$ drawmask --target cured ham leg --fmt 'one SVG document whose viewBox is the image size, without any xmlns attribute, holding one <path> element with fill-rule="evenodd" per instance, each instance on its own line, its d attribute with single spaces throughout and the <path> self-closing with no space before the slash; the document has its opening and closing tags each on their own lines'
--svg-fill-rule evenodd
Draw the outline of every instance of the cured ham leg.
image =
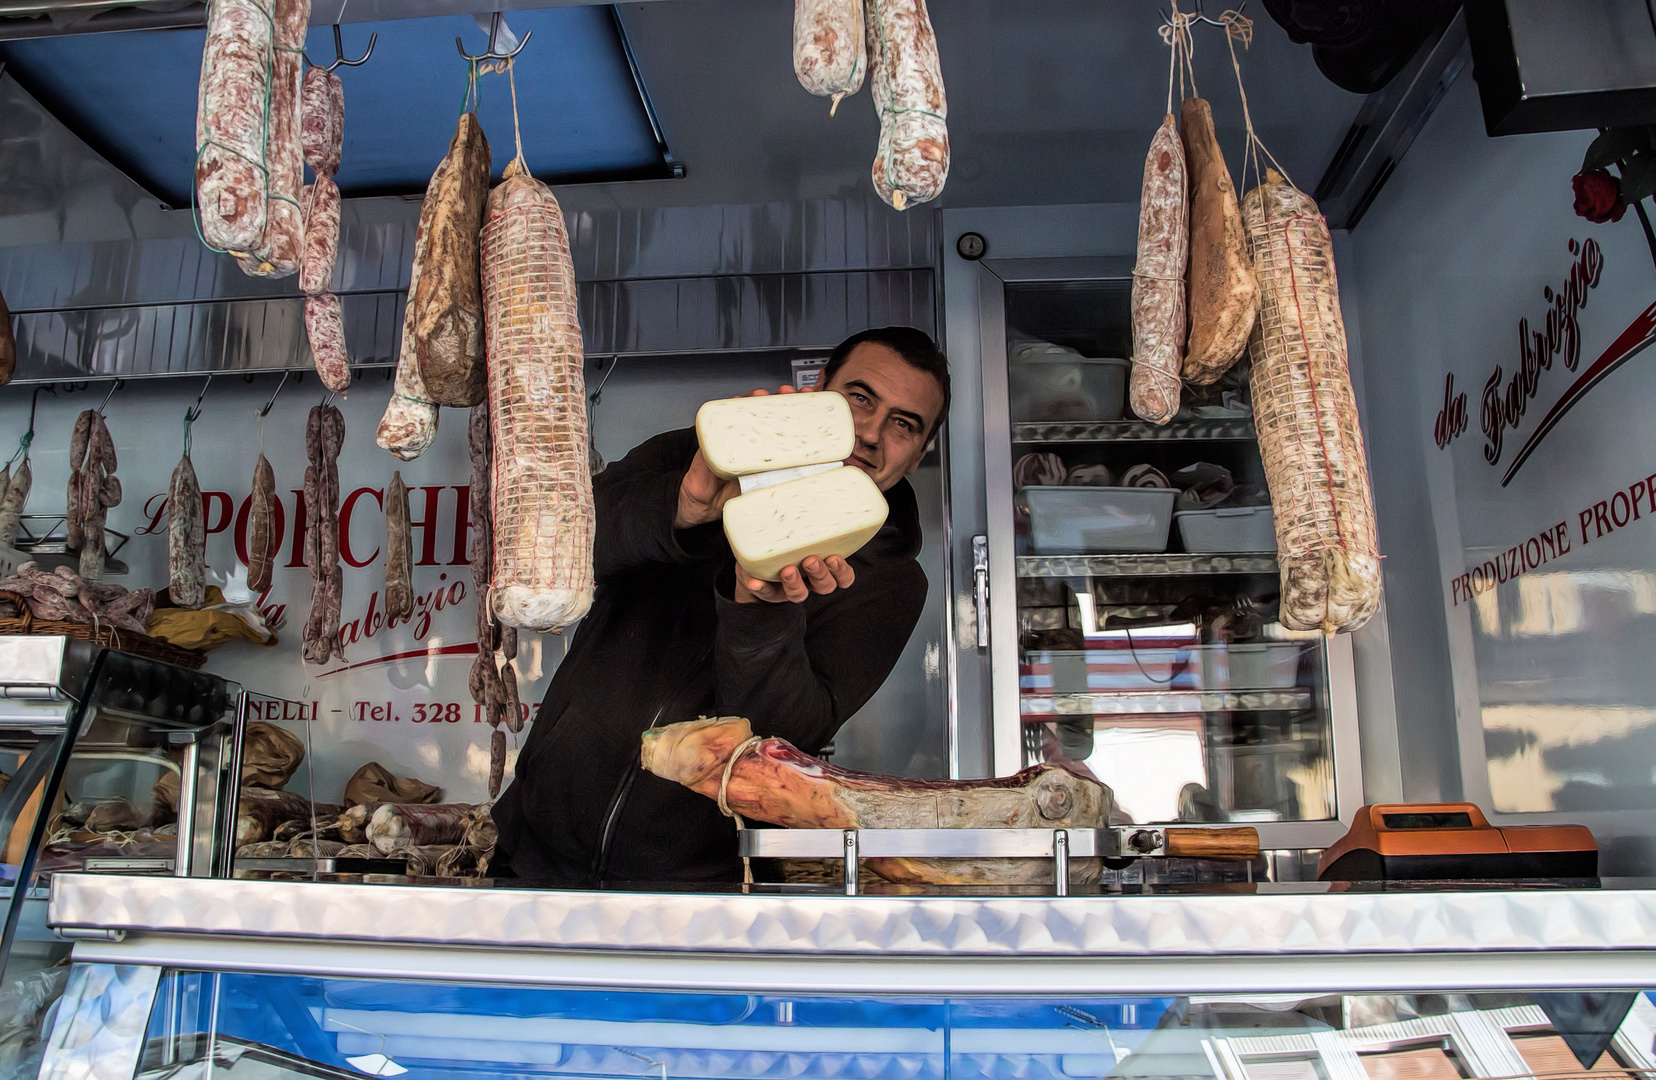
<svg viewBox="0 0 1656 1080">
<path fill-rule="evenodd" d="M 1107 826 L 1115 804 L 1109 788 L 1052 764 L 1037 765 L 1005 778 L 957 781 L 915 780 L 844 770 L 800 752 L 785 740 L 767 737 L 742 753 L 731 768 L 725 794 L 728 807 L 747 818 L 794 828 L 1096 828 Z M 645 770 L 717 800 L 725 767 L 732 754 L 752 737 L 750 722 L 737 716 L 688 721 L 644 732 L 640 761 Z M 1020 884 L 1052 881 L 1052 861 L 1041 859 L 881 859 L 869 859 L 870 868 L 890 881 L 932 884 Z M 1096 881 L 1101 867 L 1097 859 L 1072 860 L 1073 880 Z"/>
</svg>

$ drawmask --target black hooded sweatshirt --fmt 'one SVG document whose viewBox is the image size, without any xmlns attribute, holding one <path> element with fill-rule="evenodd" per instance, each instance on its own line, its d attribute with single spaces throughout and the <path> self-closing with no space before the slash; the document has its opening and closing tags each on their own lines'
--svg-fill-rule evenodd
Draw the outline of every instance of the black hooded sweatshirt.
<svg viewBox="0 0 1656 1080">
<path fill-rule="evenodd" d="M 795 603 L 735 603 L 733 557 L 719 522 L 679 531 L 673 525 L 681 483 L 698 447 L 693 429 L 656 435 L 596 477 L 595 597 L 549 687 L 507 788 L 493 809 L 501 847 L 516 877 L 555 887 L 593 887 L 601 884 L 740 881 L 735 824 L 720 813 L 715 801 L 640 768 L 640 735 L 646 729 L 702 716 L 737 715 L 750 719 L 756 734 L 782 738 L 815 755 L 884 682 L 906 645 L 923 606 L 928 582 L 916 559 L 922 543 L 915 495 L 905 479 L 888 490 L 889 518 L 875 538 L 849 560 L 856 573 L 852 587 Z"/>
</svg>

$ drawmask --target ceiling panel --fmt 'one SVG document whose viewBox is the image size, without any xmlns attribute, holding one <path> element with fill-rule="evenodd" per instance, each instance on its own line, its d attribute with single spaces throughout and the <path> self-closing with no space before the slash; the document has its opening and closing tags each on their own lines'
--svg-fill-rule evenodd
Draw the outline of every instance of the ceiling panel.
<svg viewBox="0 0 1656 1080">
<path fill-rule="evenodd" d="M 197 91 L 204 30 L 168 30 L 78 35 L 11 42 L 0 46 L 7 72 L 68 128 L 151 193 L 174 206 L 188 205 L 193 171 Z M 516 86 L 524 153 L 533 175 L 552 183 L 665 176 L 668 168 L 629 64 L 614 12 L 610 7 L 580 6 L 513 13 L 508 23 L 517 36 L 534 35 L 517 60 Z M 452 136 L 465 98 L 468 68 L 455 49 L 456 36 L 475 54 L 485 49 L 488 36 L 471 17 L 450 16 L 353 24 L 346 29 L 346 53 L 359 56 L 371 32 L 379 35 L 373 56 L 363 67 L 339 69 L 346 96 L 345 147 L 338 181 L 347 196 L 421 193 Z M 511 88 L 505 75 L 483 76 L 478 117 L 491 141 L 496 177 L 514 152 Z M 326 63 L 335 56 L 329 27 L 312 27 L 307 55 Z"/>
</svg>

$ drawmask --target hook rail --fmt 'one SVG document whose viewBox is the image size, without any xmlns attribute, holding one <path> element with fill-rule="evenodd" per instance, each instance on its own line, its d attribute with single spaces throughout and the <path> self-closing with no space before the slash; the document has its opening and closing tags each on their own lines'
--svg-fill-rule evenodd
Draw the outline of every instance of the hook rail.
<svg viewBox="0 0 1656 1080">
<path fill-rule="evenodd" d="M 460 37 L 456 36 L 456 45 L 460 55 L 470 63 L 505 62 L 511 60 L 523 50 L 532 35 L 532 31 L 526 31 L 514 49 L 506 53 L 498 52 L 498 39 L 503 23 L 502 12 L 497 11 L 492 14 L 487 49 L 484 53 L 475 55 L 467 53 Z"/>
<path fill-rule="evenodd" d="M 377 41 L 377 32 L 372 32 L 365 51 L 361 57 L 354 60 L 345 57 L 340 24 L 335 23 L 332 27 L 336 58 L 331 64 L 321 65 L 311 62 L 311 67 L 319 67 L 326 71 L 331 72 L 342 66 L 355 67 L 365 64 L 372 55 Z M 307 55 L 306 61 L 310 62 Z"/>
</svg>

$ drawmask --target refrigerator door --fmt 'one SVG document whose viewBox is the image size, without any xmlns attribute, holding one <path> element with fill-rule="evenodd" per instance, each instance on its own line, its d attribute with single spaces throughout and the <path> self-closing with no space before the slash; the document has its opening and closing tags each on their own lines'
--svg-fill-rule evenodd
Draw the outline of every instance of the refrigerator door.
<svg viewBox="0 0 1656 1080">
<path fill-rule="evenodd" d="M 1214 387 L 1186 388 L 1181 414 L 1160 428 L 1136 419 L 1126 401 L 1131 350 L 1131 261 L 1121 256 L 1021 257 L 947 260 L 945 298 L 952 356 L 974 355 L 972 417 L 957 390 L 950 466 L 957 481 L 980 478 L 981 505 L 960 481 L 952 489 L 956 618 L 954 743 L 956 775 L 1006 775 L 1033 763 L 1054 762 L 1091 774 L 1113 789 L 1121 815 L 1134 822 L 1252 823 L 1266 848 L 1318 848 L 1337 839 L 1362 797 L 1350 640 L 1293 634 L 1276 621 L 1279 587 L 1268 495 L 1253 428 L 1245 357 Z"/>
</svg>

